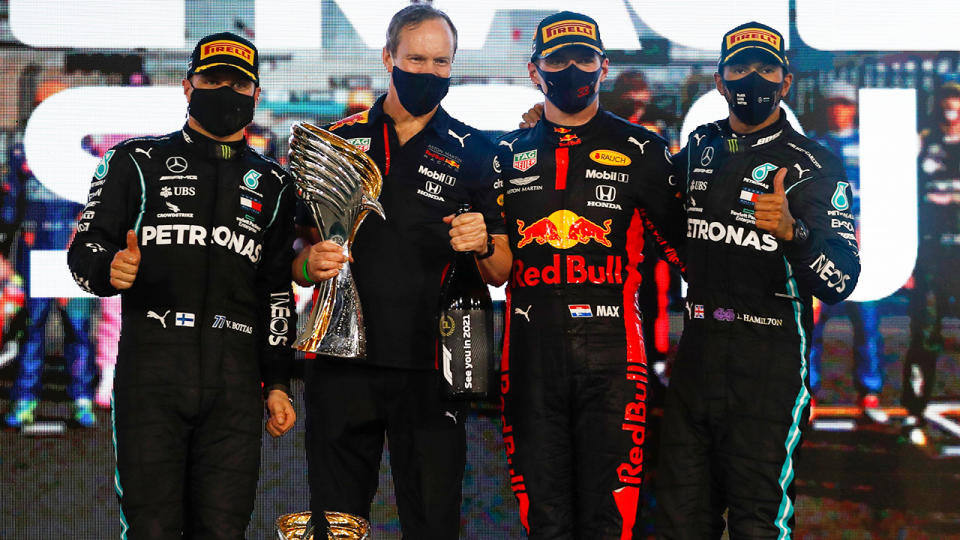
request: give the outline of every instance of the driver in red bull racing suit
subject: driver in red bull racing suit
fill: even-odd
[[[701,126],[692,133],[685,148],[674,159],[680,168],[686,193],[687,231],[684,249],[688,284],[684,329],[672,370],[664,411],[657,478],[658,534],[661,538],[698,539],[722,537],[725,511],[731,538],[791,538],[793,525],[795,460],[809,412],[808,364],[812,326],[812,296],[832,305],[848,297],[856,285],[860,269],[856,238],[847,232],[853,230],[852,193],[840,160],[821,146],[793,130],[778,104],[792,83],[782,48],[783,38],[776,30],[758,23],[747,23],[725,34],[716,86],[729,103],[730,118]]]
[[[674,236],[682,234],[682,210],[666,143],[654,133],[598,108],[597,92],[608,66],[594,19],[576,13],[562,12],[543,19],[538,28],[529,76],[546,92],[545,117],[533,128],[511,132],[499,138],[495,167],[499,167],[506,224],[514,258],[509,287],[505,346],[502,358],[503,432],[512,486],[519,504],[521,520],[530,538],[630,538],[639,531],[638,512],[643,475],[648,373],[636,293],[642,279],[638,271],[645,228],[672,218]],[[676,252],[667,247],[666,254],[679,264]]]

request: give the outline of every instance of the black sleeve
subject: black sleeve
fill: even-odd
[[[482,179],[471,193],[471,203],[474,210],[483,214],[488,234],[495,235],[507,235],[503,216],[502,207],[499,201],[500,170],[499,161],[495,152],[491,152],[481,156],[480,169],[482,173]]]
[[[672,156],[671,160],[674,166],[676,177],[676,185],[683,196],[685,196],[687,189],[689,162],[689,144],[681,149],[678,153]]]
[[[258,271],[256,289],[264,307],[264,326],[267,330],[261,356],[261,375],[265,391],[277,388],[284,390],[289,395],[290,375],[294,352],[292,346],[296,336],[297,316],[290,272],[291,265],[294,257],[293,244],[296,237],[294,222],[296,207],[294,182],[288,180],[279,197],[277,213],[264,235],[263,244],[263,258]]]
[[[828,304],[840,302],[851,294],[858,280],[860,269],[857,240],[851,233],[855,228],[851,206],[852,192],[840,167],[831,167],[827,176],[820,176],[794,184],[786,192],[790,211],[793,217],[802,221],[808,229],[809,235],[806,241],[781,242],[784,253],[792,269],[794,276],[802,286],[809,287],[813,295]]]
[[[141,211],[142,189],[142,171],[132,155],[123,147],[114,147],[105,153],[94,174],[87,202],[77,226],[76,233],[68,252],[68,265],[76,282],[86,291],[99,296],[111,296],[120,292],[109,283],[109,267],[116,253],[126,247],[126,232],[131,229],[139,233],[139,225],[137,218]]]
[[[686,222],[678,171],[665,142],[658,138],[650,142],[641,162],[643,166],[641,180],[640,202],[641,214],[645,221],[645,227],[652,233],[665,260],[684,273],[684,259],[682,250],[685,242]]]

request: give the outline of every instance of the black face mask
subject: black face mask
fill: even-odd
[[[755,71],[745,77],[737,80],[724,79],[723,82],[730,95],[726,96],[729,105],[737,119],[746,124],[752,126],[761,124],[775,111],[780,102],[783,83],[777,83],[768,81]]]
[[[583,71],[575,65],[571,65],[561,71],[551,72],[543,71],[540,67],[536,66],[538,72],[546,84],[547,88],[545,95],[557,108],[568,114],[574,114],[581,111],[591,104],[597,98],[598,92],[597,84],[602,72],[602,68],[592,72]]]
[[[392,80],[401,104],[412,116],[422,116],[433,110],[448,93],[450,82],[450,78],[439,77],[430,73],[414,73],[406,72],[394,65],[392,72]]]
[[[253,96],[239,93],[228,86],[222,86],[215,89],[203,89],[193,88],[188,108],[189,114],[198,121],[205,130],[218,137],[226,137],[239,131],[252,122],[254,116],[255,100]]]

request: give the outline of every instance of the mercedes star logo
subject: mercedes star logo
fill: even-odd
[[[702,153],[700,162],[702,166],[706,166],[710,164],[713,158],[714,154],[714,149],[712,146],[704,149],[703,153]]]
[[[169,171],[175,174],[183,173],[187,168],[188,164],[184,157],[178,156],[171,156],[166,160],[165,164]]]

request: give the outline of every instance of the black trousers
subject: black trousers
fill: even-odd
[[[438,540],[459,538],[462,482],[466,456],[464,421],[461,404],[442,400],[440,393],[440,373],[434,370],[412,370],[353,364],[330,360],[308,360],[306,371],[306,435],[312,512],[317,517],[325,511],[341,511],[369,518],[371,504],[378,486],[379,468],[385,436],[388,442],[399,516],[404,538]]]
[[[945,347],[942,332],[942,321],[945,316],[958,316],[957,302],[960,297],[960,281],[955,277],[954,270],[960,262],[960,255],[951,249],[939,249],[935,246],[922,244],[914,273],[915,285],[910,297],[910,322],[911,336],[903,367],[903,381],[901,402],[911,416],[916,417],[919,425],[925,424],[924,413],[936,383],[936,364]]]
[[[805,384],[807,360],[797,343],[774,339],[736,340],[728,334],[701,334],[686,329],[674,364],[664,408],[657,475],[657,538],[691,540],[720,539],[726,525],[731,539],[790,538],[795,522],[794,516],[796,463],[809,416],[809,392]]]
[[[259,473],[263,409],[259,372],[256,362],[242,360],[247,351],[225,350],[223,365],[217,370],[219,383],[201,384],[194,348],[174,345],[133,347],[121,342],[115,381],[113,418],[117,466],[115,485],[121,507],[121,537],[129,539],[243,539],[254,508]]]

